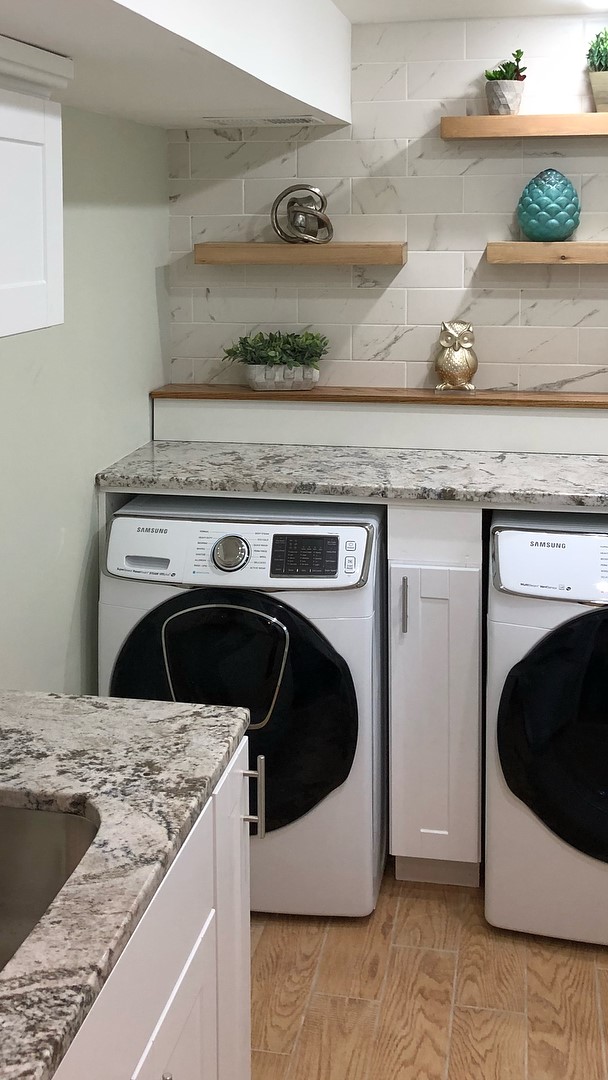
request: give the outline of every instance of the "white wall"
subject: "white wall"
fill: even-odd
[[[65,325],[1,340],[0,345],[0,522],[0,687],[78,692],[94,690],[96,591],[96,541],[95,472],[150,438],[148,390],[163,381],[158,297],[167,256],[166,135],[160,130],[66,108],[64,118],[65,266]]]

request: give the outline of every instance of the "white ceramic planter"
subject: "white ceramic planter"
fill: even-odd
[[[595,104],[596,112],[608,112],[608,72],[589,72],[590,80]]]
[[[273,365],[246,365],[246,377],[247,383],[253,390],[264,391],[311,390],[319,379],[319,370],[312,367]]]
[[[520,80],[486,80],[486,96],[489,115],[517,115],[520,110],[521,100],[523,92],[524,82]]]

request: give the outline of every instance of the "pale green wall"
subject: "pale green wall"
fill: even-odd
[[[149,389],[162,382],[161,341],[163,268],[167,263],[166,136],[162,130],[66,108],[64,112],[65,320],[64,325],[0,340],[0,687],[89,692],[95,689],[96,553],[96,511],[93,480],[95,472],[150,439]]]

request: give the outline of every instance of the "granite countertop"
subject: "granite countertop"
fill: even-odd
[[[529,506],[553,508],[608,506],[608,456],[478,451],[410,450],[373,448],[175,441],[152,441],[98,474],[97,482],[100,489],[197,493],[212,492],[282,494],[322,497],[468,503],[490,506]]]
[[[248,722],[247,710],[157,702],[0,692],[0,804],[72,811],[100,820],[98,833],[79,865],[38,924],[0,974],[0,1077],[4,1080],[44,1080],[51,1077],[171,863],[239,743]]]

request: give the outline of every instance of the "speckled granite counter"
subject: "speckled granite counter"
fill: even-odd
[[[40,922],[0,974],[0,1080],[44,1080],[51,1077],[173,859],[234,752],[247,725],[247,710],[163,703],[0,692],[0,804],[69,810],[100,817],[99,831],[83,859]]]
[[[323,497],[340,497],[475,503],[490,506],[532,506],[555,508],[608,506],[608,456],[539,454],[533,453],[379,449],[372,448],[156,441],[145,445],[97,475],[98,484],[102,489],[194,493],[214,492],[284,494]]]

